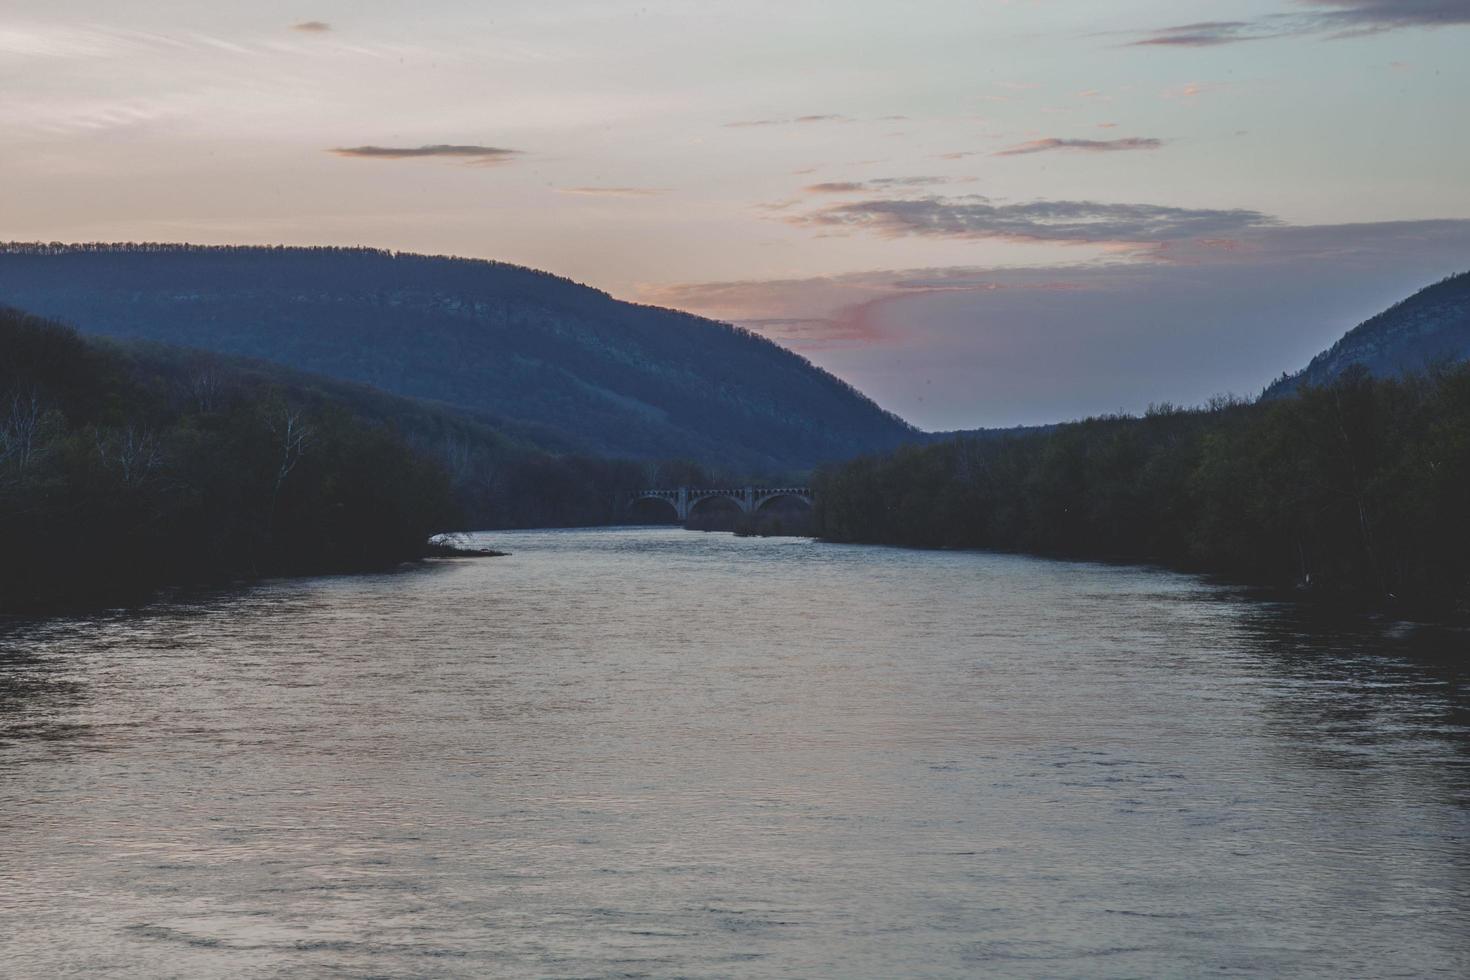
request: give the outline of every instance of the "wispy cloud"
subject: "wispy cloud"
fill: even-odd
[[[1191,47],[1208,47],[1278,36],[1282,32],[1265,30],[1255,23],[1243,21],[1213,21],[1179,25],[1155,30],[1132,42],[1132,46]]]
[[[146,32],[87,27],[37,26],[0,26],[0,55],[28,58],[63,59],[87,59],[117,57],[186,47],[185,43],[173,38]]]
[[[1229,83],[1196,82],[1198,81],[1167,89],[1162,93],[1164,98],[1177,100],[1184,99],[1193,99],[1205,94],[1218,91],[1227,87]]]
[[[931,186],[969,181],[974,178],[955,178],[940,176],[905,176],[899,177],[872,178],[866,182],[867,186],[872,189],[879,189],[901,187],[908,187]]]
[[[668,192],[666,188],[657,188],[622,186],[580,186],[559,188],[558,193],[581,196],[588,196],[622,198],[633,198],[654,196]]]
[[[1411,28],[1436,28],[1470,24],[1470,0],[1296,0],[1296,7],[1309,9],[1268,15],[1252,20],[1209,21],[1177,25],[1153,30],[1130,42],[1131,46],[1162,47],[1208,47],[1300,35],[1325,35],[1337,38]]]
[[[804,192],[817,194],[874,192],[912,187],[924,187],[955,183],[967,182],[975,178],[955,178],[939,176],[907,176],[875,178],[863,181],[838,181],[815,183],[802,188]]]
[[[996,152],[994,156],[1015,156],[1062,150],[1098,153],[1138,150],[1152,150],[1162,147],[1164,141],[1154,138],[1129,137],[1109,140],[1047,138],[1030,141]]]
[[[1113,204],[1088,201],[1040,201],[1018,204],[997,204],[977,195],[954,198],[879,199],[835,205],[784,219],[790,223],[821,228],[866,231],[890,238],[911,236],[979,240],[991,239],[1079,244],[1148,244],[1199,238],[1217,238],[1278,223],[1275,219],[1255,210],[1192,209],[1145,204]]]
[[[329,32],[333,29],[330,24],[326,22],[318,20],[309,20],[292,25],[292,30],[308,33],[322,33]]]
[[[286,55],[316,57],[325,38],[282,38],[278,32],[227,37],[182,29],[166,33],[98,25],[89,26],[0,24],[0,57],[65,60],[131,59],[170,56],[186,67],[191,66],[186,58],[218,70],[219,64],[215,59],[220,51],[242,57],[256,58]],[[380,59],[420,56],[428,52],[413,46],[389,43],[348,44],[332,41],[333,52]],[[291,28],[304,34],[324,34],[332,30],[327,23],[309,21]]]
[[[639,288],[639,299],[659,305],[670,306],[737,323],[803,352],[855,351],[904,343],[907,331],[885,312],[889,305],[939,293],[987,293],[999,290],[1038,292],[1072,291],[1087,287],[1068,278],[1073,269],[993,271],[968,267],[867,272],[812,278],[646,285]]]
[[[392,147],[369,145],[331,148],[328,152],[344,157],[371,159],[393,159],[440,158],[457,159],[476,166],[497,165],[520,155],[522,151],[504,148],[480,145],[435,144],[416,147]]]
[[[830,122],[842,122],[849,121],[847,116],[839,114],[810,114],[786,118],[770,118],[735,121],[723,124],[724,128],[742,128]]]
[[[1334,27],[1352,30],[1388,30],[1413,27],[1439,27],[1470,24],[1470,0],[1299,0],[1307,6],[1329,9],[1316,16],[1324,27]]]

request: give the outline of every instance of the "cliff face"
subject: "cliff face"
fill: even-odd
[[[642,458],[685,458],[748,471],[800,468],[894,446],[917,436],[913,428],[812,363],[748,331],[683,313],[621,302],[600,291],[549,274],[501,263],[352,249],[0,245],[0,302],[68,322],[87,333],[160,342],[261,359],[475,412],[547,449]]]
[[[1388,377],[1421,370],[1439,361],[1458,361],[1470,359],[1470,273],[1462,273],[1432,285],[1354,328],[1329,349],[1315,357],[1305,369],[1293,375],[1284,376],[1266,390],[1264,397],[1278,397],[1295,392],[1304,385],[1320,386],[1331,382],[1354,365],[1360,365],[1375,377]]]

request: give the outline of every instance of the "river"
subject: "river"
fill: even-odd
[[[973,553],[920,552],[652,528],[480,535],[510,558],[441,561],[384,575],[280,581],[99,616],[12,624],[0,632],[0,975],[167,977],[509,977],[1464,976],[1470,973],[1470,707],[1463,634],[1364,617],[1345,624],[1189,576],[1154,569]]]

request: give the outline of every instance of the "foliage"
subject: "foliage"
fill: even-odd
[[[1299,396],[1251,404],[1219,403],[1203,410],[1158,409],[1141,418],[1097,418],[1056,427],[1044,433],[1001,439],[961,439],[864,458],[818,472],[818,529],[827,539],[935,547],[970,547],[1163,562],[1257,581],[1445,606],[1470,598],[1470,364],[1392,380],[1375,380],[1359,368],[1328,387],[1306,387]]]
[[[217,362],[157,359],[89,344],[64,327],[11,311],[0,311],[0,585],[0,611],[143,595],[161,583],[214,581],[239,576],[350,570],[384,566],[420,555],[427,537],[457,520],[448,478],[442,467],[408,446],[392,428],[356,417],[346,404],[301,387],[265,384]]]
[[[385,394],[367,386],[317,377],[272,364],[156,344],[88,339],[54,322],[0,308],[0,578],[0,611],[144,596],[160,584],[191,584],[242,577],[376,568],[426,554],[429,535],[455,528],[502,528],[604,524],[624,518],[620,494],[635,487],[709,484],[724,479],[687,460],[635,461],[551,454],[503,434],[486,419],[448,407]]]
[[[754,472],[797,468],[889,448],[919,436],[910,426],[809,361],[747,330],[678,312],[626,303],[566,279],[506,264],[363,249],[110,245],[0,244],[0,301],[75,324],[86,332],[253,357],[467,410],[520,443],[559,453],[651,459],[682,458]]]
[[[1307,367],[1294,374],[1284,374],[1266,389],[1264,398],[1287,397],[1303,387],[1328,385],[1357,364],[1376,377],[1395,376],[1441,363],[1470,359],[1470,272],[1450,276],[1419,291],[1350,330],[1329,349],[1318,354]]]

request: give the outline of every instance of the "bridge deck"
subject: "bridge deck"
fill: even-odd
[[[774,487],[706,488],[679,487],[675,488],[654,488],[627,492],[624,507],[631,507],[636,500],[655,499],[668,501],[674,508],[678,519],[686,520],[696,505],[702,501],[717,498],[733,500],[742,512],[753,513],[772,499],[787,497],[801,500],[810,507],[814,502],[811,487]]]

